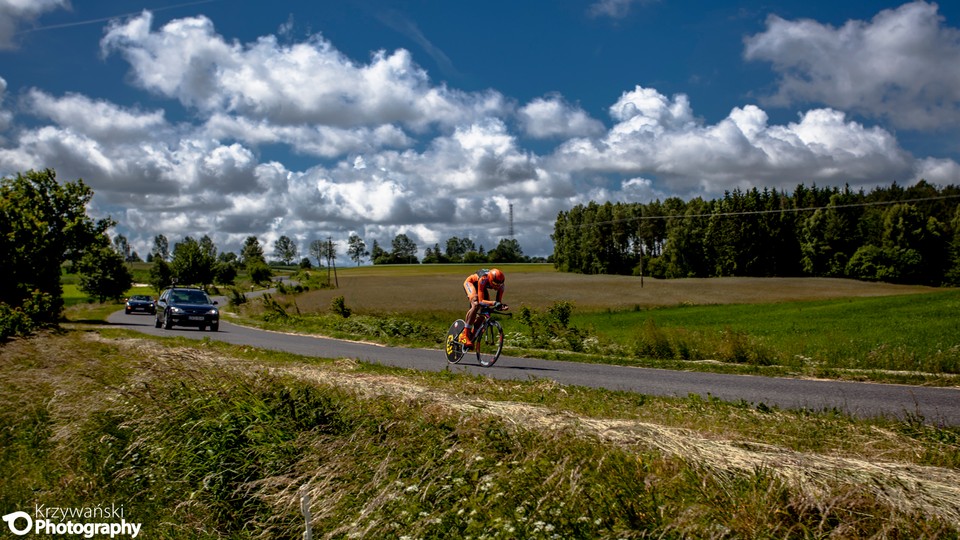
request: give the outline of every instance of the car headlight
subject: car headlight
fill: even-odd
[[[172,314],[180,314],[184,313],[184,310],[178,307],[173,306],[172,305],[170,309]]]
[[[210,309],[207,313],[207,315],[218,315],[218,309],[214,308],[212,309]]]

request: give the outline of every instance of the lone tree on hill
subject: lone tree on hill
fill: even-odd
[[[285,235],[282,235],[274,242],[274,256],[285,265],[291,265],[297,257],[299,253],[296,243],[292,239]]]
[[[362,238],[355,234],[352,234],[348,240],[348,246],[347,253],[350,259],[357,263],[358,267],[364,258],[370,255],[370,252],[366,249],[366,245]]]

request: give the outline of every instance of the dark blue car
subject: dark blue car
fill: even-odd
[[[134,295],[126,299],[125,306],[125,313],[130,314],[136,312],[141,312],[149,314],[155,314],[155,306],[153,298],[147,295]]]
[[[204,290],[191,287],[171,287],[162,292],[156,304],[156,318],[155,327],[169,329],[175,326],[197,327],[202,331],[208,328],[212,331],[219,331],[219,311],[216,306],[217,302],[210,299]]]

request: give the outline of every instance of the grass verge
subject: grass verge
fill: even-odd
[[[163,538],[294,538],[303,533],[298,494],[309,493],[316,537],[517,538],[766,537],[789,538],[956,537],[960,532],[960,433],[919,422],[857,421],[835,413],[790,412],[694,398],[672,399],[557,385],[549,381],[501,382],[450,373],[419,373],[347,361],[315,360],[210,342],[185,346],[185,339],[148,340],[123,330],[70,331],[6,343],[0,365],[0,464],[8,472],[0,482],[0,505],[5,509],[33,508],[34,503],[60,507],[123,504],[127,520],[143,523],[145,535]]]

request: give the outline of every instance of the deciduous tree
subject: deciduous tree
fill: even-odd
[[[417,245],[404,233],[396,235],[392,243],[392,247],[391,258],[393,263],[400,264],[415,264],[419,262],[417,256]]]
[[[77,272],[79,276],[79,289],[100,302],[110,299],[120,299],[132,285],[133,278],[122,255],[109,247],[109,241],[106,237],[97,245],[89,247],[77,265]]]
[[[161,260],[168,261],[170,256],[169,249],[169,242],[165,235],[159,234],[154,237],[154,245],[151,253],[154,258],[160,258]]]
[[[359,235],[353,234],[348,238],[348,246],[347,253],[350,259],[355,262],[359,266],[363,260],[365,258],[371,254],[366,248],[366,245],[363,239]]]
[[[3,285],[0,289],[0,302],[16,309],[38,294],[49,295],[49,301],[42,302],[42,308],[34,311],[31,316],[38,324],[55,323],[59,318],[63,304],[60,280],[61,266],[65,261],[79,262],[88,247],[96,244],[105,231],[116,223],[109,219],[94,221],[85,212],[94,192],[80,180],[73,182],[59,183],[53,170],[47,169],[42,171],[33,171],[0,180],[0,258],[3,262]]]
[[[291,265],[297,257],[299,253],[296,243],[292,239],[285,235],[281,235],[274,243],[274,256],[285,265]]]
[[[199,242],[188,236],[181,242],[175,244],[173,252],[173,259],[171,263],[171,270],[177,284],[184,285],[205,285],[213,283],[215,258],[211,257],[209,251],[204,249]]]

